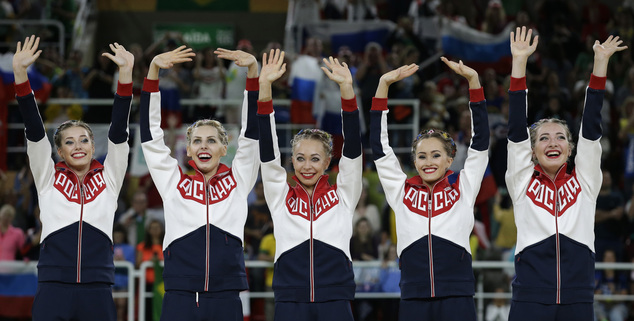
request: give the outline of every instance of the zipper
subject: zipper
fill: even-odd
[[[430,271],[429,269],[430,277],[430,288],[431,286],[430,293],[431,297],[435,297],[435,283],[434,272],[433,253],[432,234],[431,225],[433,214],[432,207],[432,203],[433,191],[435,187],[438,182],[436,182],[432,187],[428,194],[427,211],[428,209],[428,243],[429,263]]]
[[[556,172],[555,180],[551,179],[548,175],[544,175],[552,182],[554,188],[555,200],[554,208],[555,210],[555,225],[556,231],[555,235],[556,239],[556,276],[557,280],[556,291],[556,304],[561,304],[561,279],[560,241],[558,227],[559,205],[560,204],[559,199],[556,182],[556,178],[558,177],[560,172],[563,167]]]
[[[300,184],[297,184],[301,187],[308,197],[310,202],[310,232],[309,253],[310,275],[310,302],[315,302],[314,277],[314,240],[313,236],[314,230],[313,232],[314,212],[314,198],[315,190],[318,185],[321,178],[321,176],[316,183],[313,189],[313,194],[309,195],[306,189]]]
[[[202,175],[205,182],[204,185],[204,190],[206,209],[206,248],[205,255],[206,257],[205,262],[206,266],[205,267],[205,278],[204,291],[207,292],[209,287],[210,261],[210,257],[209,253],[210,249],[210,236],[209,203],[209,187],[208,180],[204,179],[204,175]],[[198,304],[198,292],[197,294],[197,306]]]
[[[80,215],[78,227],[77,252],[76,277],[76,283],[81,283],[81,260],[82,250],[83,228],[83,218],[84,196],[84,184],[83,180],[80,183],[78,175],[69,169],[69,172],[73,173],[77,180],[78,184],[79,193],[80,201]],[[86,175],[84,179],[85,180]]]

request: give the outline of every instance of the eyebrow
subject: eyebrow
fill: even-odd
[[[322,156],[318,153],[312,153],[314,154],[310,154],[310,156]],[[297,153],[298,156],[302,155],[303,157],[304,155],[304,154],[300,152],[301,153]]]
[[[216,138],[216,136],[214,135],[209,135],[211,136],[206,136],[206,138]],[[191,138],[203,138],[203,136],[194,136]]]
[[[440,150],[432,150],[430,153],[440,152]],[[417,153],[419,154],[426,154],[426,153],[421,151],[419,152]]]
[[[556,132],[555,135],[566,135],[562,132]],[[540,137],[546,135],[551,135],[548,133],[543,133],[539,135]]]
[[[74,139],[74,137],[72,136],[68,136],[63,139],[65,140],[70,139]],[[89,136],[85,135],[80,135],[79,138],[86,137],[86,138]]]

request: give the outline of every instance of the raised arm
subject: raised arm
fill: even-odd
[[[411,64],[409,65],[404,65],[397,69],[388,72],[382,75],[381,77],[375,94],[375,98],[381,98],[379,99],[387,98],[389,87],[393,83],[408,77],[414,74],[420,67],[416,64]]]
[[[220,58],[230,60],[235,62],[237,66],[242,67],[248,67],[247,76],[249,78],[258,78],[258,70],[257,59],[252,55],[246,52],[239,50],[228,50],[223,48],[219,48],[213,52]]]
[[[113,61],[119,67],[119,80],[117,85],[117,89],[113,104],[111,123],[109,128],[108,137],[109,141],[108,146],[108,152],[104,162],[106,178],[113,187],[117,190],[121,189],[125,175],[128,163],[129,146],[127,142],[129,137],[128,125],[132,99],[132,72],[134,65],[134,55],[126,50],[123,46],[115,42],[109,46],[114,54],[106,53],[101,54]]]
[[[258,114],[259,136],[260,155],[262,170],[262,179],[266,201],[270,208],[273,218],[279,211],[275,208],[284,204],[285,191],[288,187],[286,179],[286,170],[282,167],[281,162],[279,148],[275,131],[275,122],[272,98],[272,83],[281,77],[286,70],[286,65],[284,62],[284,51],[276,50],[271,50],[269,54],[264,53],[263,56],[259,80]]]
[[[175,64],[191,61],[195,54],[191,48],[187,48],[183,45],[171,51],[160,54],[154,57],[151,62],[148,72],[147,77],[148,80],[158,80],[158,77],[160,69],[170,69]]]
[[[32,91],[28,81],[27,68],[37,60],[42,51],[38,49],[40,38],[33,35],[24,39],[24,43],[18,42],[15,55],[12,62],[17,95],[20,108],[24,121],[26,129],[26,136],[28,140],[36,142],[42,139],[45,135],[45,130],[37,107],[33,98],[23,100],[19,98],[28,96]]]
[[[603,106],[608,64],[610,58],[615,52],[627,49],[627,46],[621,46],[622,42],[619,37],[609,36],[605,42],[601,43],[597,40],[593,47],[594,53],[594,62],[593,71],[586,92],[584,108],[581,121],[581,129],[577,146],[577,155],[575,159],[575,164],[582,189],[587,191],[596,199],[600,190],[600,183],[602,178],[601,165],[601,148],[600,139],[602,135],[602,124],[601,110]]]
[[[601,109],[603,105],[604,91],[607,78],[607,71],[609,59],[615,52],[627,49],[627,46],[620,46],[624,42],[617,36],[610,36],[603,44],[596,40],[593,46],[594,53],[594,59],[593,70],[589,85],[589,91],[587,91],[582,121],[582,136],[590,140],[596,140],[600,138],[602,134],[601,123]]]
[[[323,61],[326,67],[321,67],[327,77],[335,82],[339,85],[342,99],[351,99],[355,97],[353,86],[353,79],[347,64],[344,62],[340,63],[338,59],[331,56],[328,59],[324,58]]]
[[[538,36],[535,36],[531,45],[532,29],[527,30],[526,27],[517,28],[515,32],[510,32],[511,52],[513,57],[511,77],[511,82],[509,90],[509,126],[508,139],[513,142],[520,142],[528,139],[527,121],[526,80],[526,67],[529,56],[536,50],[538,43]]]
[[[232,164],[236,178],[239,182],[238,187],[243,186],[242,190],[246,195],[251,191],[257,179],[260,166],[259,146],[258,142],[259,136],[257,110],[258,88],[259,90],[258,77],[258,65],[255,56],[240,50],[230,50],[219,48],[213,52],[220,59],[225,59],[233,61],[238,66],[243,67],[247,67],[247,75],[245,96],[243,100],[241,115],[241,127],[240,134],[238,138],[238,147],[234,158]]]
[[[260,102],[272,101],[272,91],[271,87],[272,83],[281,77],[286,70],[286,65],[284,61],[285,52],[278,49],[274,50],[272,48],[267,58],[267,53],[263,53],[262,65],[262,69],[260,73],[259,82],[260,88],[258,100]]]
[[[464,77],[469,83],[469,91],[470,101],[469,105],[471,117],[471,140],[464,168],[460,173],[460,178],[459,182],[461,191],[465,197],[473,205],[480,189],[481,184],[488,162],[489,135],[490,136],[486,103],[483,90],[480,84],[478,73],[473,69],[463,64],[463,61],[455,62],[451,61],[441,56],[441,60],[451,69],[458,74]]]
[[[387,126],[387,113],[388,115],[387,100],[388,90],[390,85],[415,73],[419,67],[415,64],[403,66],[397,69],[388,72],[382,75],[377,88],[375,96],[372,101],[372,105],[370,113],[370,144],[372,149],[373,157],[381,183],[385,192],[386,199],[392,208],[400,206],[405,182],[407,175],[402,171],[400,162],[389,145]]]
[[[353,88],[353,79],[349,69],[346,63],[340,63],[339,60],[332,57],[323,60],[326,67],[321,67],[326,76],[338,84],[340,88],[342,108],[343,135],[345,140],[342,152],[343,156],[339,163],[340,171],[337,177],[338,193],[342,194],[342,199],[351,210],[351,215],[356,206],[360,196],[362,187],[362,161],[361,156],[362,152],[360,132],[360,123],[359,112],[356,99]]]
[[[518,27],[515,32],[510,32],[511,52],[513,57],[511,77],[516,78],[523,78],[526,74],[526,67],[529,57],[536,49],[538,44],[539,36],[535,36],[531,45],[532,29],[526,29],[526,27]]]
[[[165,144],[164,137],[164,133],[160,126],[161,120],[161,108],[158,75],[161,68],[165,69],[170,68],[175,64],[190,61],[195,54],[189,49],[182,46],[174,50],[157,55],[153,58],[149,68],[148,73],[143,85],[140,102],[140,119],[139,123],[141,140],[144,156],[156,187],[161,195],[167,195],[166,193],[178,183],[180,176],[180,170],[178,165],[178,161],[171,157],[169,147]]]

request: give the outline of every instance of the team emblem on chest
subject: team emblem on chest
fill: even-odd
[[[55,177],[54,186],[61,194],[65,196],[68,201],[80,204],[81,202],[81,190],[79,185],[64,172],[57,172]],[[102,172],[97,172],[86,180],[83,190],[84,194],[84,204],[91,203],[106,187],[105,181]]]
[[[432,217],[442,214],[450,210],[460,197],[460,194],[458,190],[450,187],[437,191],[430,195],[429,191],[425,189],[416,186],[406,185],[405,190],[405,195],[403,199],[404,205],[412,212],[425,217],[429,217],[430,211]]]
[[[339,203],[339,198],[335,189],[330,189],[329,191],[316,198],[313,205],[313,221],[317,220],[322,215]],[[291,190],[288,195],[286,201],[287,209],[291,215],[296,215],[310,221],[310,201],[300,197]]]
[[[575,176],[571,176],[566,182],[557,188],[556,193],[554,188],[551,184],[547,184],[535,177],[531,181],[527,190],[526,194],[532,201],[536,205],[544,209],[554,216],[557,210],[559,216],[563,215],[566,210],[575,203],[581,191],[581,187]]]
[[[236,187],[236,182],[232,175],[229,174],[221,178],[211,181],[208,187],[209,204],[220,202],[226,199]],[[178,185],[178,189],[183,198],[195,201],[202,204],[205,204],[205,182],[192,179],[191,177],[185,176]]]

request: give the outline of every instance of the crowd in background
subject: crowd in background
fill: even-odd
[[[353,52],[348,47],[332,48],[318,37],[306,39],[299,54],[287,56],[288,71],[282,80],[274,83],[273,98],[292,98],[293,65],[312,61],[318,66],[321,58],[332,55],[347,63],[353,75],[360,108],[367,116],[380,76],[387,71],[406,64],[422,62],[441,51],[437,37],[427,26],[443,17],[492,34],[500,33],[509,23],[529,27],[540,37],[538,51],[530,57],[527,72],[527,85],[529,89],[529,122],[550,117],[566,120],[574,135],[578,132],[585,91],[592,68],[594,39],[604,40],[610,35],[618,35],[631,49],[634,38],[634,2],[626,0],[618,7],[610,7],[598,0],[480,1],[473,0],[433,1],[353,1],[297,1],[317,7],[320,19],[345,19],[350,12],[356,13],[353,20],[384,19],[393,21],[398,25],[382,45],[374,42],[367,44],[364,52]],[[597,202],[595,225],[597,262],[634,262],[634,60],[634,50],[629,49],[610,62],[603,110],[603,181]],[[516,233],[511,203],[505,188],[509,71],[509,64],[479,70],[487,102],[491,132],[489,179],[485,179],[476,206],[476,226],[472,238],[472,251],[476,260],[513,260]],[[456,173],[462,168],[471,135],[468,104],[468,83],[446,68],[438,60],[421,69],[413,76],[394,86],[389,98],[415,99],[421,103],[420,119],[414,121],[411,106],[391,106],[390,122],[396,124],[419,122],[420,128],[442,128],[453,135],[459,151],[451,168]],[[220,107],[214,103],[181,107],[180,98],[199,98],[211,101],[218,99],[241,99],[245,77],[236,66],[219,60],[209,48],[198,51],[195,60],[161,72],[160,81],[164,109],[177,116],[165,126],[185,126],[201,117],[213,117],[230,124],[238,123],[237,108],[233,106]],[[382,268],[355,269],[358,291],[398,292],[399,270],[392,262],[396,262],[394,215],[386,203],[371,162],[367,162],[364,178],[364,191],[354,216],[354,235],[351,241],[351,254],[354,261],[383,261]],[[115,259],[129,261],[137,266],[143,261],[162,258],[161,246],[164,229],[160,197],[148,175],[141,177],[129,177],[120,198],[114,233]],[[14,157],[11,172],[0,172],[0,227],[0,260],[38,260],[40,223],[37,194],[25,155]],[[52,83],[51,98],[112,98],[116,83],[115,64],[98,53],[92,66],[85,66],[82,52],[75,49],[62,58],[57,50],[47,48],[36,64],[36,69]],[[248,260],[272,260],[274,253],[273,225],[263,196],[262,185],[257,183],[249,202],[249,216],[245,228],[245,253]],[[83,119],[89,123],[109,122],[110,109],[102,106],[42,104],[44,122],[55,124],[67,119]],[[151,56],[187,43],[177,34],[168,33],[148,48],[135,44],[125,44],[135,56],[134,95],[138,98]],[[596,294],[634,294],[634,275],[620,271],[596,270]],[[314,97],[326,107],[301,122],[316,124],[338,136],[337,126],[330,128],[329,114],[340,112],[339,93],[331,100],[332,90],[326,81]],[[393,319],[396,301],[384,300],[379,305],[368,301],[355,301],[356,320]],[[624,320],[634,315],[634,304],[614,302],[596,302],[597,319]],[[25,19],[37,1],[5,1],[0,3],[4,17]],[[508,292],[513,271],[503,273],[487,272],[485,292]],[[249,272],[252,291],[271,290],[271,271],[255,270]],[[506,320],[509,301],[496,298],[487,307],[487,320]],[[235,47],[261,57],[261,53],[282,46],[273,41],[263,48],[254,48],[249,40],[243,39]],[[413,133],[391,135],[392,146],[410,147]],[[63,16],[65,4],[73,1],[51,1],[50,12]],[[275,106],[282,121],[292,121],[293,117],[285,106]],[[411,170],[410,155],[402,154],[402,167]],[[18,111],[10,111],[9,121],[18,122]],[[137,111],[133,111],[131,122],[137,122]],[[149,284],[154,280],[150,270],[147,276]]]

